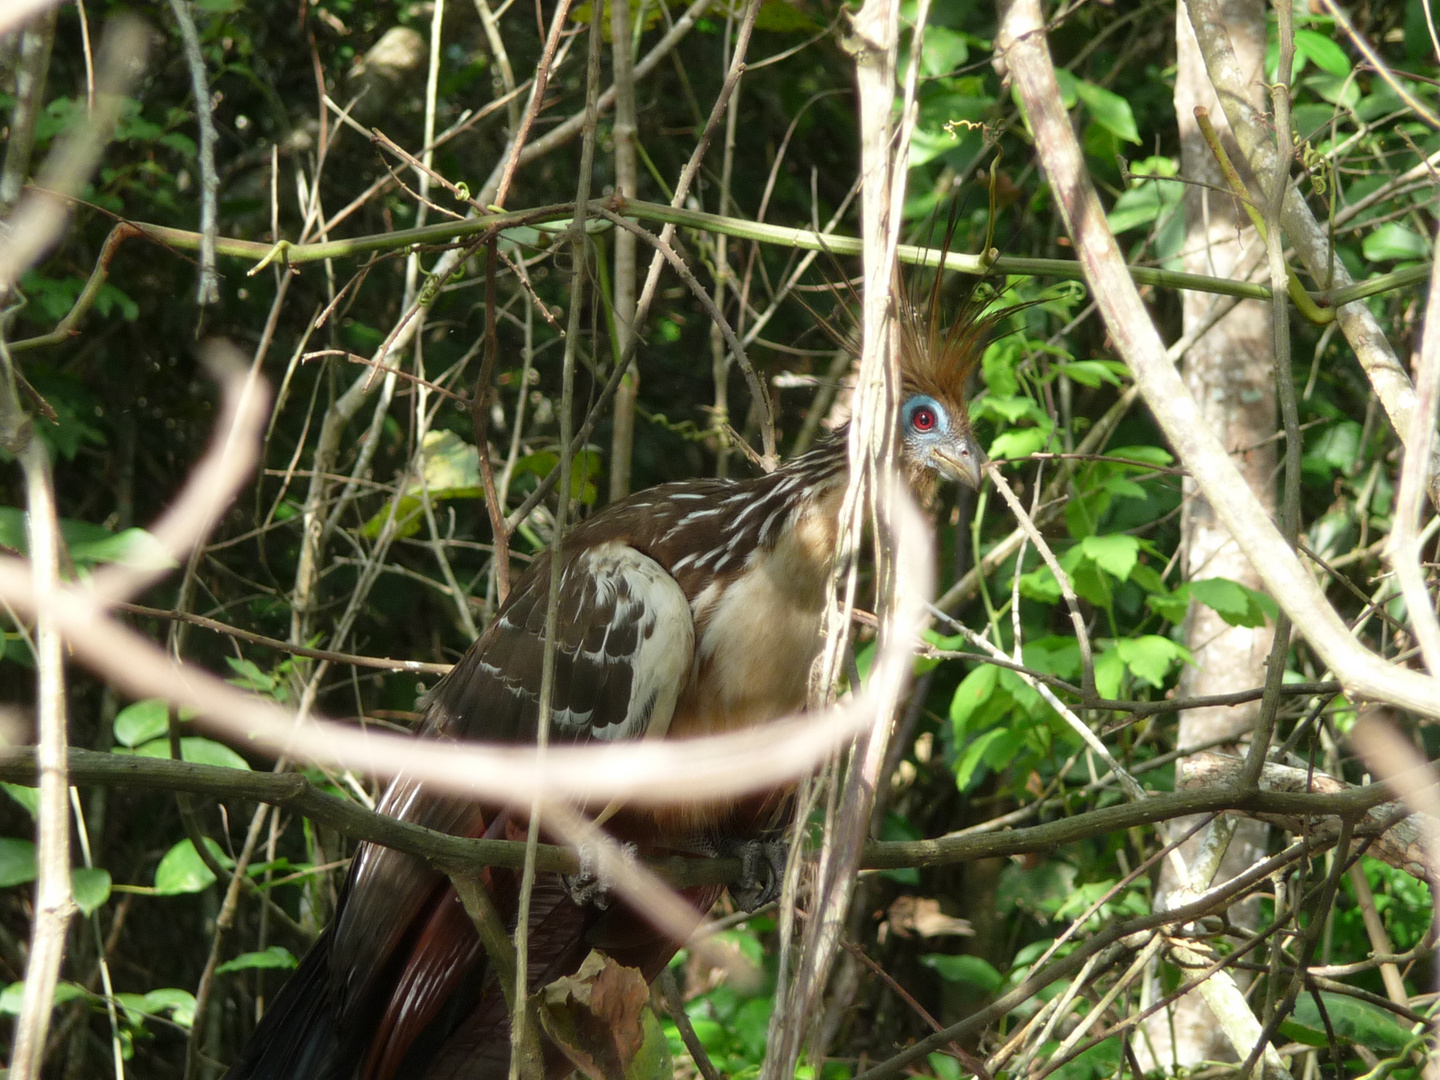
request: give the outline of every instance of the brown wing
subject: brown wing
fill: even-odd
[[[448,881],[415,858],[373,845],[362,845],[353,863],[331,948],[331,988],[338,1001],[342,1044],[348,1036],[370,1047],[363,1076],[386,1077],[414,1068],[411,1051],[437,1050],[479,1001],[476,985],[484,979],[484,958],[471,926]],[[551,730],[556,741],[612,740],[664,733],[693,664],[694,636],[689,603],[672,577],[654,560],[617,540],[569,554],[562,575]],[[511,742],[533,740],[537,723],[549,562],[540,559],[518,584],[507,607],[425,701],[425,734],[441,738]],[[428,795],[415,780],[399,778],[386,793],[378,809],[404,820],[463,836],[504,835],[505,818],[470,800]],[[539,976],[585,935],[572,929],[541,946],[557,954],[532,967]],[[568,913],[556,900],[552,910],[537,909],[541,921],[574,922],[580,909]]]

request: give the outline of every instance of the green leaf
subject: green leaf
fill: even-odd
[[[1173,456],[1162,447],[1150,445],[1140,445],[1111,448],[1106,455],[1110,457],[1142,462],[1160,467],[1170,466],[1174,460]]]
[[[1067,110],[1074,107],[1078,99],[1078,88],[1079,80],[1066,68],[1056,68],[1055,73],[1060,90],[1062,103]]]
[[[19,1016],[24,989],[24,981],[18,981],[7,986],[0,994],[0,1015]],[[81,988],[69,982],[59,982],[56,986],[53,1000],[53,1004],[57,1006],[74,999],[85,996]]]
[[[799,5],[783,0],[764,0],[756,18],[755,29],[775,33],[791,33],[810,32],[820,28],[805,12]]]
[[[955,768],[956,785],[959,790],[964,791],[968,789],[980,765],[984,762],[987,751],[995,744],[1012,734],[1005,728],[997,727],[981,734],[966,747]]]
[[[927,954],[920,957],[921,963],[935,971],[946,981],[972,985],[987,993],[997,990],[1004,982],[1003,976],[989,963],[980,957],[969,955]]]
[[[231,748],[215,741],[199,737],[185,737],[180,740],[182,760],[193,763],[245,770],[251,769],[247,761]],[[152,740],[132,750],[117,747],[114,752],[118,754],[131,753],[138,756],[171,760],[170,740],[166,737]]]
[[[933,77],[946,75],[965,64],[970,56],[966,35],[941,26],[928,26],[925,30],[922,46],[921,69],[924,75]]]
[[[1166,178],[1176,176],[1179,168],[1173,158],[1161,156],[1153,156],[1131,163],[1130,170],[1136,180],[1135,184],[1120,194],[1107,216],[1112,231],[1118,234],[1126,230],[1149,224],[1178,205],[1183,195],[1183,184]]]
[[[1023,358],[1016,341],[1006,339],[989,346],[984,352],[981,365],[983,381],[994,397],[1003,398],[1013,398],[1018,394],[1019,384],[1013,368]]]
[[[999,669],[993,665],[985,664],[970,672],[961,682],[954,693],[950,709],[950,718],[957,738],[963,736],[974,713],[989,699],[996,689]]]
[[[1101,697],[1114,700],[1118,698],[1124,674],[1125,663],[1117,648],[1105,650],[1094,662],[1094,672],[1096,688]]]
[[[1148,493],[1144,487],[1124,476],[1116,474],[1105,477],[1101,482],[1101,488],[1117,498],[1127,498],[1143,500],[1148,498]]]
[[[168,1011],[173,1021],[182,1028],[189,1029],[193,1025],[196,1003],[193,994],[183,989],[175,988],[160,988],[146,993],[141,1000],[144,1011],[156,1015],[162,1015]]]
[[[1022,575],[1018,580],[1019,588],[1022,596],[1043,603],[1057,603],[1062,594],[1058,581],[1048,566],[1043,564],[1032,571]]]
[[[262,951],[247,952],[219,965],[215,971],[220,974],[237,971],[255,969],[293,969],[298,967],[298,961],[290,951],[281,946],[273,945]]]
[[[154,537],[141,528],[131,528],[116,534],[96,524],[70,519],[60,519],[60,530],[73,563],[80,568],[86,568],[102,563],[112,562],[147,570],[173,568],[178,565]],[[29,550],[25,512],[13,507],[0,507],[0,542],[25,554]]]
[[[68,545],[71,558],[77,566],[88,566],[104,563],[115,563],[143,570],[166,570],[176,568],[179,564],[154,536],[139,528],[129,528],[117,534]]]
[[[13,800],[27,811],[32,819],[36,817],[38,807],[39,793],[37,788],[8,783],[0,784]]]
[[[1299,29],[1294,32],[1294,41],[1296,52],[1303,55],[1330,75],[1342,77],[1348,76],[1351,71],[1351,65],[1344,51],[1332,38],[1312,30]]]
[[[1189,654],[1183,647],[1167,638],[1157,635],[1143,635],[1136,638],[1119,639],[1116,644],[1116,652],[1133,674],[1154,687],[1160,688],[1171,666],[1178,660],[1189,659]]]
[[[1177,625],[1183,621],[1189,606],[1189,591],[1183,586],[1171,593],[1153,594],[1146,598],[1146,604],[1166,621]]]
[[[1122,582],[1126,581],[1137,562],[1141,542],[1135,537],[1123,534],[1112,534],[1101,536],[1085,536],[1080,545],[1084,555],[1096,565]]]
[[[114,736],[121,745],[132,748],[168,733],[168,704],[165,699],[153,698],[136,702],[123,709],[116,717],[114,723]]]
[[[84,915],[90,915],[108,900],[111,892],[111,877],[108,871],[102,868],[74,868],[71,872],[71,885],[72,895],[77,906]]]
[[[1120,374],[1125,371],[1124,365],[1112,361],[1096,360],[1067,361],[1056,365],[1056,369],[1082,385],[1092,388],[1098,388],[1104,382],[1118,387],[1121,383]]]
[[[1395,1020],[1392,1014],[1366,1002],[1342,994],[1322,992],[1321,997],[1330,1023],[1338,1037],[1377,1052],[1399,1052],[1409,1044],[1411,1037],[1408,1029]],[[1280,1026],[1280,1030],[1286,1037],[1314,1046],[1325,1046],[1328,1041],[1325,1025],[1313,995],[1307,992],[1297,1000],[1293,1013]]]
[[[161,895],[178,895],[201,892],[215,882],[215,876],[201,859],[188,838],[174,845],[162,858],[156,869],[155,878],[155,891]],[[207,837],[205,843],[212,856],[221,865],[232,864],[214,841]]]
[[[1026,457],[1040,450],[1048,440],[1050,432],[1045,428],[1036,427],[1009,431],[1001,434],[993,441],[989,450],[989,456],[993,459],[1010,459]]]
[[[1122,140],[1137,144],[1141,142],[1132,110],[1127,100],[1113,92],[1088,82],[1081,81],[1076,84],[1076,92],[1098,124]]]
[[[1366,259],[1372,262],[1396,260],[1429,259],[1429,245],[1426,239],[1408,227],[1397,222],[1389,222],[1382,225],[1363,240],[1362,251]]]
[[[35,855],[35,846],[32,841],[6,837],[0,839],[0,888],[10,887],[27,883],[34,880],[37,874]]]
[[[1267,611],[1266,602],[1268,598],[1241,584],[1225,578],[1213,578],[1190,582],[1185,589],[1198,601],[1215,610],[1229,625],[1243,627],[1258,628],[1265,625]]]
[[[1075,638],[1067,636],[1052,636],[1029,641],[1023,647],[1022,656],[1026,666],[1034,670],[1064,678],[1074,678],[1079,674],[1081,666],[1079,645]]]

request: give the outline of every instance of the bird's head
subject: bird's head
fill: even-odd
[[[901,391],[898,414],[900,463],[912,487],[919,495],[928,496],[939,479],[958,482],[978,491],[987,459],[972,430],[966,398],[966,384],[983,350],[986,333],[1005,312],[986,314],[984,299],[972,294],[950,318],[942,317],[937,288],[933,288],[924,307],[913,304],[902,284],[896,292],[899,307]]]

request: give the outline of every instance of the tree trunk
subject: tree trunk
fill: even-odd
[[[1276,412],[1269,305],[1245,300],[1188,350],[1184,363],[1185,378],[1202,416],[1220,432],[1246,479],[1273,514],[1274,494]],[[1235,201],[1220,192],[1225,182],[1194,121],[1195,106],[1206,105],[1227,143],[1232,143],[1198,50],[1184,0],[1179,0],[1177,16],[1177,76],[1175,101],[1182,146],[1181,176],[1197,185],[1186,188],[1185,271],[1233,278],[1264,262],[1264,247]],[[1262,683],[1273,629],[1230,627],[1214,611],[1192,601],[1185,625],[1185,641],[1196,662],[1182,674],[1179,692],[1183,697],[1230,692]],[[1140,1048],[1144,1068],[1194,1067],[1206,1060],[1235,1060],[1235,1053],[1197,993],[1191,993],[1147,1024],[1148,1047]],[[1220,576],[1259,589],[1259,577],[1210,506],[1187,480],[1182,545],[1186,581]],[[1264,108],[1263,64],[1267,22],[1263,0],[1228,0],[1225,6],[1226,27],[1243,68],[1252,73],[1248,88],[1255,105]],[[1241,706],[1188,710],[1180,715],[1179,745],[1196,746],[1221,737],[1239,738],[1252,729],[1260,706],[1258,702]],[[1245,820],[1237,829],[1216,880],[1228,879],[1252,864],[1265,850],[1265,825]],[[1208,294],[1185,293],[1183,322],[1187,331],[1204,321],[1218,298]],[[1178,883],[1168,862],[1161,875],[1157,907]],[[1172,822],[1172,836],[1184,832],[1190,823]],[[1188,862],[1195,840],[1181,848]],[[1245,914],[1237,909],[1231,916],[1242,922]]]

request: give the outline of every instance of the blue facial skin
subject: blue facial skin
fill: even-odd
[[[946,439],[949,431],[949,419],[945,408],[932,397],[922,394],[916,394],[907,399],[902,407],[902,423],[905,440],[915,457],[922,459],[929,456],[928,450]]]
[[[917,393],[909,397],[902,405],[901,414],[905,458],[916,465],[935,474],[977,490],[982,481],[985,458],[962,419],[958,425],[952,423],[951,414],[944,405],[931,396]]]

